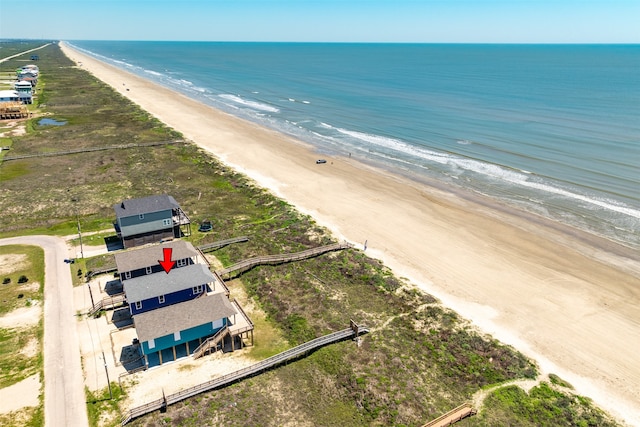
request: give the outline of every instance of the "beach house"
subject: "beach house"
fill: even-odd
[[[159,241],[170,238],[186,236],[191,234],[189,217],[185,213],[173,197],[165,194],[126,200],[113,206],[116,216],[116,221],[114,225],[116,232],[124,247],[129,248]]]
[[[18,102],[20,101],[20,97],[19,93],[15,90],[1,90],[0,93],[0,102]]]
[[[200,347],[205,339],[221,332],[227,332],[230,324],[234,323],[237,312],[224,293],[217,293],[207,295],[178,304],[171,305],[132,316],[140,344],[140,348],[147,367],[157,366],[167,362],[191,355]]]
[[[118,273],[121,281],[164,271],[158,261],[164,257],[164,249],[171,249],[171,259],[176,262],[173,268],[176,269],[195,264],[204,264],[210,266],[203,253],[189,242],[182,240],[175,240],[166,242],[159,245],[155,245],[133,248],[129,250],[115,253],[114,257]]]
[[[228,292],[222,281],[211,272],[205,264],[193,264],[180,268],[172,269],[169,273],[161,272],[142,276],[126,280],[122,282],[128,305],[133,316],[170,305],[182,303],[202,296],[206,294],[221,293],[227,296]]]
[[[25,104],[33,104],[33,88],[31,82],[27,81],[19,81],[14,84],[14,88],[18,95],[20,101]]]

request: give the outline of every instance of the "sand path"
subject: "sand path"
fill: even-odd
[[[303,143],[238,119],[81,54],[63,45],[66,54],[116,90],[226,163],[249,176],[332,230],[340,238],[359,243],[368,242],[367,254],[380,258],[400,276],[407,278],[500,340],[510,344],[537,360],[544,373],[556,373],[611,413],[631,424],[640,426],[640,364],[637,359],[640,351],[640,255],[636,252],[532,216],[513,212],[485,201],[463,198],[368,168],[349,158],[327,158],[328,164],[315,165],[317,155]]]

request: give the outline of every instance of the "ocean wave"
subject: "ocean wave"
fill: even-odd
[[[163,74],[155,71],[153,70],[144,69],[144,72],[150,74],[154,76],[161,77],[163,76]]]
[[[320,123],[321,127],[334,130],[342,134],[366,143],[375,145],[411,156],[450,167],[453,176],[469,171],[492,179],[544,193],[578,201],[635,218],[640,219],[640,211],[615,200],[597,197],[592,195],[582,194],[574,190],[568,190],[544,181],[539,177],[529,171],[513,169],[503,166],[482,161],[429,150],[411,145],[398,139],[372,134],[365,133],[334,127],[326,123]]]
[[[256,101],[246,100],[238,96],[230,94],[222,94],[217,96],[221,98],[255,109],[274,113],[278,113],[280,110],[277,108],[267,104],[261,103]]]

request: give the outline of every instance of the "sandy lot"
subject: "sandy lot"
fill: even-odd
[[[400,276],[405,277],[501,341],[511,344],[537,361],[544,373],[555,372],[608,411],[631,424],[640,425],[640,364],[638,360],[640,349],[640,255],[634,251],[539,218],[469,197],[464,197],[414,183],[360,164],[353,158],[328,158],[328,164],[317,166],[315,153],[303,143],[220,112],[128,73],[118,70],[63,46],[65,53],[104,82],[235,169],[246,174],[332,230],[338,238],[361,244],[368,242],[367,254],[380,258]]]
[[[7,413],[28,407],[36,406],[39,404],[38,397],[40,394],[41,383],[39,374],[27,378],[22,381],[11,386],[0,389],[0,413]],[[19,308],[8,313],[0,317],[0,328],[5,329],[9,329],[29,327],[37,325],[42,315],[42,307],[36,299],[31,306]],[[0,256],[0,275],[8,274],[23,267],[26,263],[26,255],[22,254],[6,254]],[[38,343],[34,336],[34,339],[28,342],[26,346],[16,350],[20,353],[28,357],[33,357],[38,349]],[[39,284],[36,283],[32,286],[39,287]]]

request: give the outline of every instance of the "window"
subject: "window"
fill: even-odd
[[[166,303],[165,302],[165,297],[164,295],[160,295],[158,298],[160,304]]]
[[[155,348],[155,343],[154,339],[150,339],[148,342],[148,346],[150,350],[151,349]]]
[[[153,270],[152,271],[152,267],[146,267],[146,274],[149,275],[147,274],[152,274]]]
[[[135,308],[138,310],[142,309],[142,301],[136,301],[135,304]]]
[[[180,341],[181,338],[180,331],[174,333],[174,341]]]
[[[163,219],[163,226],[171,226],[172,224],[172,220],[170,219]]]
[[[139,218],[140,220],[144,219],[144,214],[139,214]]]
[[[203,292],[204,290],[204,285],[199,285],[195,287],[193,287],[193,294],[199,294]]]
[[[181,259],[177,260],[177,267],[183,267],[187,265],[187,259]]]
[[[131,279],[131,272],[129,271],[125,272],[124,275],[125,279]]]

